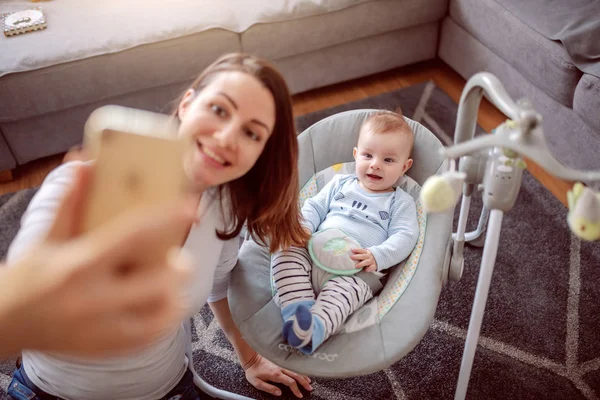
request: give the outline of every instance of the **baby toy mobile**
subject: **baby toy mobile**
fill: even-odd
[[[424,210],[429,213],[442,212],[454,207],[463,193],[457,230],[453,237],[453,245],[449,276],[453,280],[458,280],[462,274],[464,261],[463,250],[465,242],[484,246],[480,271],[456,390],[455,399],[465,398],[497,252],[500,232],[503,215],[513,207],[519,191],[525,162],[522,157],[527,157],[551,174],[564,180],[589,182],[600,180],[600,171],[578,171],[563,165],[548,151],[542,129],[542,118],[526,99],[514,103],[494,74],[480,73],[473,76],[467,83],[460,99],[454,145],[443,149],[443,153],[450,162],[449,171],[429,178],[423,185],[420,197]],[[573,233],[582,239],[590,241],[600,239],[600,194],[577,182],[568,194],[568,224]],[[510,118],[489,134],[474,138],[474,134],[478,110],[484,91],[492,103]],[[465,232],[471,197],[475,188],[482,188],[483,208],[478,227],[474,232]]]

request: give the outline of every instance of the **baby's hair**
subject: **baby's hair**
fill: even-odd
[[[361,133],[365,127],[370,128],[373,133],[397,133],[401,134],[409,139],[409,154],[411,154],[414,143],[414,133],[404,118],[401,109],[397,107],[396,111],[382,110],[377,111],[366,118],[361,127]]]

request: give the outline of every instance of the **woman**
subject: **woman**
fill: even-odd
[[[241,54],[230,54],[221,58],[204,70],[182,97],[174,114],[180,120],[179,135],[193,143],[183,160],[186,175],[201,195],[200,204],[201,222],[191,228],[183,247],[191,256],[194,270],[187,297],[192,305],[188,315],[196,314],[207,299],[219,324],[232,344],[251,385],[279,396],[281,391],[266,381],[278,382],[289,386],[296,396],[302,397],[296,382],[311,391],[308,378],[280,368],[260,356],[244,341],[232,320],[226,296],[229,275],[237,260],[238,242],[237,236],[245,222],[250,233],[260,240],[269,243],[272,250],[303,244],[308,237],[299,223],[297,162],[298,152],[289,93],[283,78],[271,65],[257,58]],[[166,399],[177,396],[181,399],[197,399],[185,352],[186,337],[182,326],[175,332],[168,332],[160,339],[138,352],[125,357],[109,359],[76,359],[59,355],[27,351],[23,353],[23,365],[15,374],[8,393],[14,397],[13,385],[24,391],[80,400],[121,399]],[[67,163],[49,175],[23,217],[22,226],[9,251],[9,260],[25,252],[45,231],[55,212],[54,207],[70,181],[75,163]]]

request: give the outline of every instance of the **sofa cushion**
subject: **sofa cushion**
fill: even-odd
[[[450,8],[450,15],[453,20],[482,43],[512,66],[535,85],[565,106],[572,107],[575,88],[582,74],[573,63],[568,53],[561,43],[549,40],[524,23],[516,16],[504,7],[503,0],[452,0]],[[539,16],[543,17],[544,13],[540,11]]]
[[[445,15],[447,8],[447,0],[373,0],[332,12],[319,14],[299,19],[295,13],[290,13],[284,16],[280,21],[267,24],[262,23],[254,25],[242,33],[242,47],[245,51],[263,56],[269,59],[279,59],[294,55],[322,49],[331,46],[367,37],[440,20]]]
[[[17,36],[3,42],[3,52],[11,57],[0,57],[0,76],[9,73],[31,70],[99,55],[121,51],[137,46],[176,38],[217,28],[239,33],[256,23],[281,21],[291,17],[299,18],[340,9],[369,0],[302,0],[274,1],[255,0],[233,1],[211,0],[170,0],[166,2],[150,2],[143,0],[108,0],[104,1],[88,0],[78,0],[76,8],[70,1],[55,1],[42,4],[48,23],[47,29],[31,34]],[[0,4],[0,12],[8,12],[26,9],[35,6],[26,0],[3,0]]]
[[[588,125],[600,133],[600,78],[589,74],[584,74],[577,85],[574,98],[574,110]]]
[[[600,1],[592,0],[501,0],[502,5],[514,15],[548,39],[560,41],[565,47],[573,62],[580,70],[593,76],[600,77],[600,26]],[[544,10],[542,15],[539,11]]]
[[[9,93],[0,100],[0,121],[13,121],[152,87],[190,81],[209,63],[223,53],[241,50],[238,33],[259,22],[274,22],[290,18],[300,18],[342,9],[368,0],[296,0],[269,2],[261,0],[246,0],[242,2],[214,0],[174,0],[167,2],[149,2],[141,0],[111,1],[79,0],[76,7],[69,1],[55,1],[42,4],[48,21],[48,28],[42,31],[4,39],[0,61],[0,93]],[[30,2],[23,0],[7,0],[0,3],[0,12],[22,10],[33,6]]]
[[[530,100],[534,107],[543,117],[543,128],[547,146],[556,158],[564,164],[570,167],[586,170],[600,170],[600,138],[597,131],[588,126],[573,109],[565,106],[549,96],[535,85],[512,66],[459,26],[448,16],[442,24],[439,57],[466,79],[481,71],[487,71],[497,76],[510,96],[515,100],[523,98]]]
[[[438,22],[433,22],[346,42],[319,50],[298,54],[280,59],[273,60],[286,79],[293,94],[377,73],[397,67],[435,58],[436,54],[439,26]]]
[[[238,35],[221,29],[213,29],[208,31],[175,39],[140,46],[127,50],[50,66],[32,71],[10,74],[0,77],[0,122],[14,121],[45,114],[154,87],[159,87],[175,83],[187,83],[193,80],[201,70],[223,53],[240,50]],[[165,104],[173,99],[165,98]]]
[[[96,109],[107,104],[114,104],[157,112],[167,113],[177,104],[168,100],[175,99],[188,85],[176,84],[155,87],[115,97],[80,105],[64,110],[32,117],[17,121],[0,123],[0,129],[18,165],[43,157],[64,152],[74,145],[81,143],[84,125],[91,113]],[[0,163],[4,160],[0,152]]]

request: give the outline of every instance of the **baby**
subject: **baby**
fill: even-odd
[[[340,329],[349,316],[371,298],[382,286],[380,280],[383,271],[399,263],[410,255],[418,239],[418,223],[415,203],[411,196],[399,188],[392,187],[414,162],[410,157],[414,141],[413,133],[401,114],[388,111],[380,111],[368,117],[361,127],[357,146],[353,151],[356,167],[356,175],[337,175],[315,196],[307,200],[302,209],[305,227],[313,235],[326,229],[338,228],[357,241],[361,247],[353,249],[350,257],[361,271],[353,275],[335,275],[313,267],[314,263],[307,249],[294,247],[273,255],[271,268],[284,321],[282,336],[292,346],[307,354],[311,354],[329,337]]]

